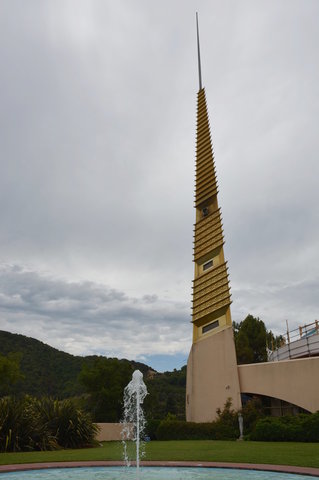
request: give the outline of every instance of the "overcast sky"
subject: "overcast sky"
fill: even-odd
[[[285,332],[287,318],[291,329],[319,317],[319,127],[319,0],[163,0],[159,2],[147,0],[0,0],[0,8],[0,312],[0,329],[31,336],[62,350],[79,355],[100,354],[144,361],[158,370],[178,368],[186,362],[191,343],[191,309],[193,210],[197,76],[195,12],[199,10],[203,78],[210,116],[225,235],[225,254],[229,264],[233,320],[240,321],[249,313],[260,317],[275,333]]]

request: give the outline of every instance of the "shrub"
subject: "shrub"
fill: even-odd
[[[92,423],[90,416],[79,409],[75,405],[71,400],[65,400],[61,402],[48,398],[44,398],[40,400],[27,396],[20,399],[8,397],[0,399],[0,451],[16,451],[49,450],[60,448],[78,448],[92,444],[98,429],[96,425]]]
[[[180,421],[168,421],[164,420],[160,424],[156,432],[156,438],[159,440],[203,440],[207,439],[212,440],[227,440],[235,439],[239,436],[237,430],[230,427],[230,426],[215,422],[207,423],[199,423]]]
[[[50,398],[44,398],[38,401],[38,409],[40,413],[41,422],[56,440],[59,446],[65,448],[78,448],[92,444],[98,429],[97,425],[92,423],[90,415],[77,408],[74,402],[69,399],[61,401],[54,400]]]
[[[283,441],[286,435],[285,428],[281,423],[279,418],[266,417],[257,421],[254,431],[250,435],[251,440],[276,441]]]
[[[319,442],[319,412],[312,414],[302,414],[295,416],[273,417],[267,417],[257,420],[255,427],[250,436],[251,440],[264,441],[291,441],[314,442]]]
[[[157,420],[151,419],[153,420],[148,420],[146,426],[146,433],[150,438],[152,440],[157,440],[157,430],[161,422],[161,420]]]
[[[207,436],[208,428],[204,434],[205,425],[201,424],[197,424],[192,422],[188,422],[175,420],[163,420],[160,424],[157,430],[156,435],[158,440],[193,440],[210,438],[210,435]]]
[[[253,398],[246,403],[242,408],[241,412],[243,416],[244,424],[244,434],[246,435],[250,433],[254,430],[256,423],[259,419],[265,417],[265,412],[261,400],[258,398]]]
[[[57,448],[55,438],[51,438],[50,434],[46,428],[46,426],[41,423],[34,399],[28,396],[19,399],[7,397],[0,399],[0,451],[4,452],[9,451],[17,452],[17,451],[40,450]]]
[[[91,415],[76,408],[71,400],[65,400],[61,402],[55,402],[56,419],[57,425],[56,436],[59,445],[65,448],[77,448],[87,446],[93,442],[98,429],[97,425],[92,423]]]
[[[217,409],[217,420],[213,424],[215,425],[216,439],[229,439],[238,438],[239,434],[238,413],[232,409],[232,403],[231,398],[228,398],[224,406],[224,410]]]
[[[166,419],[161,422],[156,432],[156,436],[158,440],[201,440],[205,439],[218,440],[229,440],[238,438],[239,434],[238,419],[237,413],[231,409],[231,400],[228,399],[222,411],[220,410],[217,411],[217,420],[209,423],[198,423],[181,421],[170,419]]]
[[[319,442],[319,411],[311,415],[304,415],[303,422],[304,441],[311,442]]]
[[[29,431],[27,419],[25,417],[24,406],[19,402],[14,399],[12,400],[7,397],[0,399],[0,452],[13,451],[18,451],[28,446],[23,437],[20,438],[19,432],[21,429],[21,425],[24,425],[24,431]]]

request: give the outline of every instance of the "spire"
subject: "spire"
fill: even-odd
[[[198,12],[196,12],[196,18],[197,36],[197,41],[198,59],[198,65],[199,83],[199,90],[203,89],[202,88],[202,84],[201,65],[200,50],[199,33],[198,16]]]
[[[214,157],[210,131],[210,127],[206,99],[205,90],[201,89],[198,93],[197,106],[197,124],[196,147],[196,183],[195,202],[197,206],[217,193],[218,189],[214,161]]]
[[[231,316],[230,307],[231,301],[227,263],[224,257],[224,239],[221,213],[217,200],[218,189],[213,150],[206,99],[205,90],[202,86],[199,41],[198,17],[196,13],[199,79],[199,90],[197,96],[196,170],[195,191],[195,199],[196,219],[194,235],[194,256],[195,270],[193,288],[193,307],[192,320],[194,327],[193,343],[201,339],[231,326]]]
[[[197,94],[196,168],[195,189],[195,204],[196,218],[194,228],[194,272],[192,310],[193,341],[187,365],[186,404],[186,421],[209,422],[216,419],[216,413],[230,396],[237,410],[241,408],[240,388],[232,326],[230,305],[231,301],[228,270],[224,255],[224,240],[221,213],[218,203],[218,190],[205,90],[202,85],[199,38],[198,18],[196,14],[199,84],[199,90]]]

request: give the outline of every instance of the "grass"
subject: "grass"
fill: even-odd
[[[224,441],[207,441],[155,441],[146,444],[146,460],[184,460],[234,462],[289,465],[315,467],[319,468],[319,443],[267,442],[246,442]],[[103,442],[102,446],[86,449],[40,452],[0,453],[0,464],[34,463],[43,462],[75,461],[88,460],[122,460],[122,446],[120,442]]]

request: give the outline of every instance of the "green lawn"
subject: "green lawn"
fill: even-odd
[[[212,461],[275,464],[315,467],[319,468],[319,443],[252,442],[220,441],[154,441],[146,444],[146,455],[145,460],[179,460]],[[0,464],[70,461],[91,460],[122,460],[122,446],[120,442],[104,442],[102,446],[94,448],[74,450],[65,450],[45,452],[15,453],[0,453]]]

